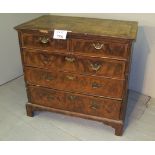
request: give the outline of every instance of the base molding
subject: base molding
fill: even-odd
[[[77,117],[88,119],[96,121],[103,122],[105,124],[110,126],[115,129],[115,135],[120,136],[122,136],[123,132],[123,121],[121,120],[114,120],[106,118],[99,117],[95,116],[88,115],[74,112],[62,110],[61,109],[57,109],[49,107],[47,107],[35,104],[29,103],[28,104],[27,102],[26,107],[27,116],[33,117],[34,115],[34,111],[50,111],[52,112],[64,114]]]

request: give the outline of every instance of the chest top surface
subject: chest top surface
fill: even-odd
[[[22,24],[15,27],[16,30],[41,30],[54,31],[54,29],[71,31],[71,33],[77,33],[95,35],[106,36],[111,37],[128,39],[135,40],[136,38],[137,31],[138,27],[138,23],[135,21],[123,21],[119,20],[103,19],[90,18],[78,17],[58,16],[49,15],[45,15],[40,17]]]

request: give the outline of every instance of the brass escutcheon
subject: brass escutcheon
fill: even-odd
[[[75,101],[77,97],[73,95],[69,95],[71,96],[68,96],[68,99],[71,101]]]
[[[72,76],[67,75],[66,78],[70,80],[74,80],[75,78],[76,77]]]
[[[99,105],[100,104],[96,103],[96,101],[93,101],[89,104],[91,104],[90,108],[94,110],[95,110],[99,109]]]
[[[98,83],[94,82],[92,84],[92,88],[98,88],[102,87],[102,85]]]
[[[44,37],[39,37],[40,42],[44,44],[47,44],[49,41],[49,37],[43,36]]]

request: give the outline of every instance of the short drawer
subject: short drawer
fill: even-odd
[[[129,55],[129,49],[128,51],[129,45],[124,43],[119,43],[101,40],[97,40],[89,39],[91,40],[83,39],[72,39],[72,46],[71,48],[73,52],[86,53],[84,54],[97,55],[103,57],[103,56],[106,57],[122,59],[128,59]]]
[[[36,87],[30,86],[28,88],[30,96],[30,102],[33,104],[35,104],[62,110],[75,112],[84,114],[102,117],[119,120],[119,117],[121,105],[121,101],[107,99],[89,96],[76,94],[59,91],[54,90],[41,87]]]
[[[57,72],[39,69],[36,68],[26,67],[25,72],[26,76],[26,80],[28,84],[33,85],[38,85],[50,88],[75,92],[93,95],[99,96],[103,96],[108,97],[117,98],[121,99],[123,95],[124,81],[125,80],[119,80],[94,76],[86,76],[68,73],[62,72]]]
[[[125,66],[126,62],[124,61],[113,60],[100,58],[90,57],[79,56],[63,54],[56,54],[52,53],[52,54],[46,52],[30,50],[25,49],[23,53],[24,53],[24,62],[26,66],[30,66],[34,67],[50,69],[55,70],[65,71],[73,73],[84,74],[91,75],[104,76],[114,78],[118,78],[123,79],[125,75]]]
[[[52,34],[44,33],[46,34],[40,33],[22,33],[22,47],[32,49],[36,49],[47,50],[51,52],[54,51],[67,51],[69,47],[68,48],[69,43],[67,38],[67,40],[53,39],[52,36],[53,38]]]

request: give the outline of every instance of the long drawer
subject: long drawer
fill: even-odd
[[[104,96],[108,97],[117,98],[121,99],[123,95],[124,84],[125,80],[119,80],[107,78],[100,77],[94,76],[86,76],[74,74],[69,73],[52,71],[39,69],[38,68],[26,67],[25,70],[26,80],[28,84],[33,85],[39,85],[50,88],[68,91],[81,93],[99,96]]]
[[[86,74],[90,75],[93,74],[99,76],[104,76],[108,77],[117,78],[123,79],[125,75],[125,61],[121,61],[115,60],[106,59],[94,57],[77,56],[69,54],[61,54],[42,52],[44,51],[29,50],[25,49],[24,52],[24,62],[26,66],[30,66],[35,67],[46,69],[51,69],[65,71],[81,74]]]
[[[82,95],[71,93],[64,92],[62,91],[58,91],[41,87],[36,87],[30,86],[28,88],[30,95],[30,101],[32,104],[43,105],[41,106],[51,107],[56,109],[60,109],[84,114],[102,117],[119,120],[119,117],[121,105],[121,101],[107,99],[89,96]]]

